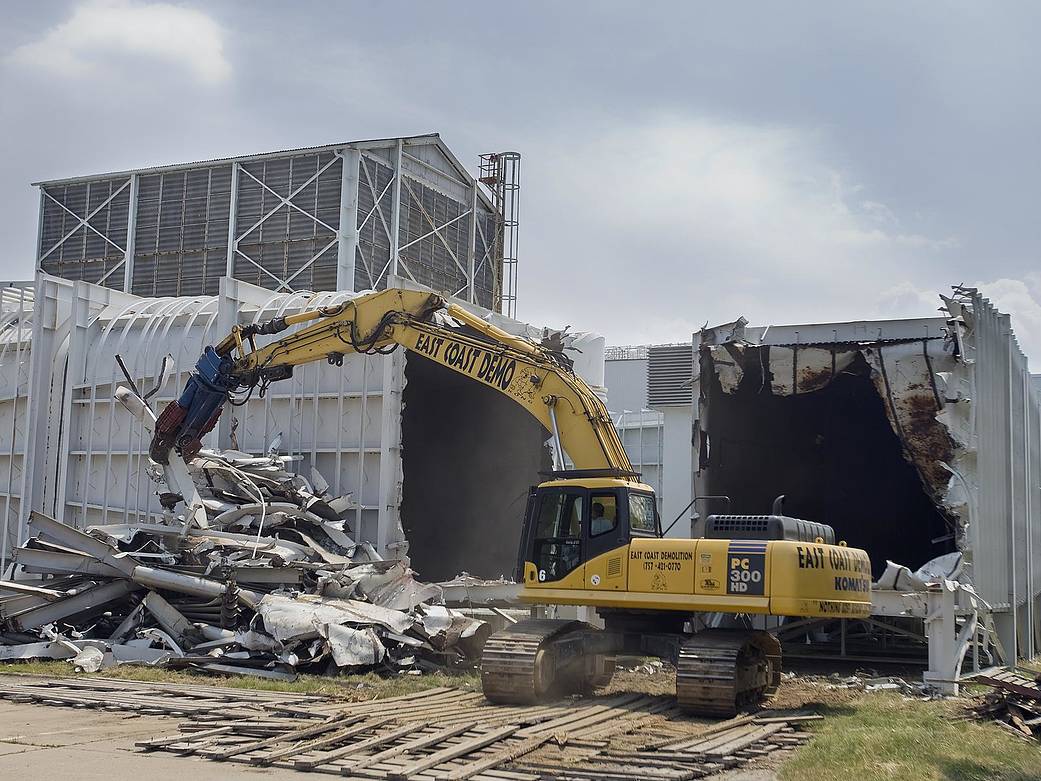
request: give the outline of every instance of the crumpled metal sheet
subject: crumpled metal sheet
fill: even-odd
[[[276,594],[269,594],[262,597],[256,611],[261,617],[267,632],[280,641],[303,639],[317,635],[318,627],[327,624],[379,625],[392,632],[403,633],[414,625],[415,619],[407,613],[391,610],[355,600],[327,598],[312,594],[302,594],[292,597]]]
[[[359,595],[375,605],[395,610],[409,611],[422,604],[441,599],[442,595],[440,587],[434,584],[421,583],[415,579],[413,571],[402,562],[395,562],[391,565],[381,564],[363,564],[354,566],[338,573],[329,573],[319,584],[320,590],[333,596],[346,596]]]
[[[376,633],[371,627],[357,629],[347,626],[335,624],[324,624],[318,628],[318,634],[327,641],[334,661],[339,667],[352,667],[371,666],[382,661],[386,655],[386,649]]]

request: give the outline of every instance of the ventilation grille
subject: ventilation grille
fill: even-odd
[[[621,558],[612,558],[608,560],[607,571],[607,575],[609,578],[621,576]]]
[[[717,515],[713,516],[714,524],[714,530],[718,532],[751,532],[760,533],[767,532],[769,528],[769,518],[765,516],[735,516]]]
[[[692,401],[692,345],[671,345],[653,346],[649,348],[647,388],[648,405],[652,407],[664,405],[689,405]]]

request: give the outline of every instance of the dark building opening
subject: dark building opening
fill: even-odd
[[[551,469],[551,456],[546,444],[549,434],[525,409],[501,394],[413,352],[406,357],[402,420],[403,491],[401,517],[413,567],[424,581],[449,579],[463,571],[485,578],[512,577],[516,564],[519,540],[529,487],[540,482],[539,472]]]
[[[702,393],[707,395],[700,458],[699,495],[722,494],[732,497],[732,513],[767,514],[775,497],[785,494],[784,514],[833,525],[839,539],[869,552],[876,579],[885,568],[887,559],[915,568],[933,558],[956,549],[949,524],[926,491],[914,466],[905,458],[899,438],[894,433],[866,361],[859,353],[849,366],[829,380],[821,389],[789,396],[773,395],[766,365],[754,357],[743,362],[744,374],[734,393],[724,393],[710,358],[702,357]],[[718,503],[708,508],[708,512],[726,512]]]

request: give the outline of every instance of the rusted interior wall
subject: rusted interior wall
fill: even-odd
[[[768,513],[774,496],[786,494],[785,514],[831,524],[841,539],[869,551],[877,577],[888,559],[914,567],[955,548],[947,520],[928,495],[914,466],[906,459],[864,357],[858,354],[850,364],[815,391],[793,395],[774,395],[768,376],[769,360],[745,359],[743,375],[734,392],[725,394],[710,359],[702,358],[701,391],[706,395],[702,425],[710,433],[701,437],[698,494],[729,494],[736,513]]]
[[[411,352],[406,360],[402,421],[403,490],[401,516],[413,567],[425,581],[447,579],[463,571],[482,577],[512,577],[516,563],[519,538],[529,486],[539,483],[539,472],[551,469],[551,456],[546,444],[549,433],[523,409],[499,393]]]

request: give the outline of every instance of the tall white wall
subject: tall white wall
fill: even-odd
[[[691,536],[691,508],[684,509],[691,501],[693,488],[692,449],[692,408],[688,405],[672,405],[659,408],[664,412],[663,434],[662,509],[661,513],[663,525],[668,527],[682,512],[682,516],[669,533],[670,537],[687,538]]]

